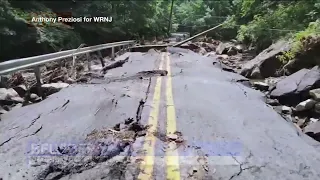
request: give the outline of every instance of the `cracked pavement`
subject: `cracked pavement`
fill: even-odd
[[[162,76],[161,96],[159,103],[159,110],[156,140],[154,151],[153,179],[166,179],[166,163],[164,150],[168,145],[165,140],[166,132],[167,107],[171,106],[175,108],[176,130],[181,133],[185,142],[177,147],[179,158],[179,169],[181,179],[234,180],[248,180],[252,179],[271,180],[299,180],[306,179],[311,180],[320,179],[320,155],[316,148],[319,144],[305,135],[298,136],[295,128],[264,103],[264,95],[260,92],[247,87],[240,83],[246,78],[231,72],[223,71],[220,67],[212,65],[212,58],[204,57],[190,51],[177,48],[169,48],[169,53],[171,72],[173,105],[168,105],[166,101],[166,82],[168,77]],[[84,140],[91,131],[105,127],[113,127],[117,124],[131,118],[139,121],[144,125],[148,125],[148,118],[153,107],[153,97],[157,78],[162,72],[150,75],[148,71],[157,70],[161,61],[161,53],[151,51],[147,53],[126,53],[117,59],[130,56],[129,61],[121,67],[109,70],[105,75],[106,80],[96,79],[94,84],[76,84],[62,90],[39,103],[12,110],[8,113],[3,115],[0,124],[0,176],[3,180],[28,179],[40,179],[38,175],[50,167],[54,157],[49,157],[36,166],[29,165],[30,142],[48,143],[56,143],[79,142]],[[53,173],[46,175],[45,179],[89,179],[136,179],[140,171],[140,165],[144,140],[144,136],[136,138],[130,146],[126,146],[120,154],[109,160],[86,165],[82,164],[80,170],[76,166],[69,169],[67,175],[60,176]],[[69,161],[77,161],[71,157],[65,157]]]

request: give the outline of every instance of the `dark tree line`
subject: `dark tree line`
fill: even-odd
[[[53,1],[41,0],[20,1],[14,0],[0,0],[0,61],[58,51],[58,50],[76,48],[82,43],[90,45],[132,39],[162,37],[168,35],[168,29],[171,1],[165,0],[122,0],[112,1],[94,0],[88,1],[66,0]],[[245,43],[262,48],[266,47],[277,39],[291,37],[298,39],[311,34],[319,34],[320,0],[297,1],[253,0],[185,0],[174,0],[171,32],[178,31],[189,32],[193,34],[207,29],[223,22],[227,22],[225,26],[209,35],[217,39],[237,39]],[[112,16],[112,23],[74,23],[71,27],[61,23],[49,26],[33,26],[27,23],[34,14],[46,14],[52,16],[69,11],[74,17]]]

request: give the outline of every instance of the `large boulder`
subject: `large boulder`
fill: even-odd
[[[20,97],[18,93],[12,88],[7,89],[5,88],[0,88],[0,104],[3,105],[11,105],[15,103],[20,103],[24,101],[24,99]]]
[[[320,70],[318,66],[316,66],[309,70],[307,69],[302,69],[299,71],[279,81],[276,85],[276,87],[272,90],[270,94],[271,98],[275,98],[279,99],[280,103],[284,104],[293,105],[305,100],[309,98],[310,97],[309,92],[310,89],[319,88],[320,86]]]
[[[316,103],[314,109],[316,113],[320,114],[320,103],[318,103],[320,102]]]
[[[289,50],[291,46],[289,42],[283,41],[278,41],[278,42],[272,45],[268,48],[263,51],[253,59],[244,64],[240,73],[242,75],[246,77],[255,78],[263,78],[268,77],[275,76],[276,71],[281,67],[282,63],[277,57],[279,55]]]
[[[8,86],[9,77],[7,76],[0,76],[0,88],[7,88]]]
[[[267,91],[269,89],[269,85],[267,83],[261,82],[255,82],[253,83],[253,87],[254,87],[259,90],[263,91]]]
[[[320,88],[311,90],[310,91],[309,93],[312,98],[318,101],[320,101]]]
[[[64,88],[68,87],[69,85],[70,84],[59,82],[61,83],[42,84],[44,85],[41,86],[44,91],[44,92],[46,95],[50,95],[59,91]]]
[[[231,45],[227,43],[223,43],[221,42],[216,49],[216,53],[220,55],[222,54],[226,54],[228,50],[228,49],[230,46]]]
[[[309,100],[304,100],[306,101],[301,102],[295,107],[296,111],[303,111],[308,110],[313,108],[316,103],[316,101],[312,99],[307,99]]]
[[[14,97],[18,97],[19,95],[14,89],[10,88],[8,89],[4,88],[0,88],[0,100],[9,100]]]
[[[205,46],[206,51],[210,52],[211,51],[215,51],[216,50],[216,46],[215,45],[210,43],[206,43],[206,48]]]
[[[310,125],[306,126],[305,130],[304,128],[305,133],[316,140],[320,142],[320,121],[316,121],[318,122],[311,123]]]
[[[21,84],[22,85],[19,85],[13,88],[19,95],[20,97],[24,97],[27,91],[27,87],[25,85]]]
[[[302,41],[303,46],[303,50],[296,54],[295,58],[287,63],[283,68],[286,72],[291,74],[292,73],[296,72],[303,68],[310,68],[320,64],[320,50],[319,52],[320,46],[320,36],[309,36]]]

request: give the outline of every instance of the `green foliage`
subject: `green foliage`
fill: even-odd
[[[311,38],[316,37],[320,38],[320,20],[316,20],[318,21],[312,22],[310,23],[308,27],[304,30],[299,32],[292,35],[293,43],[292,42],[292,47],[289,51],[282,53],[284,54],[278,57],[283,63],[287,63],[289,61],[294,59],[299,53],[303,53],[304,50],[308,48],[308,43],[309,42],[305,43],[308,38]]]
[[[158,35],[166,34],[168,21],[164,19],[167,15],[169,4],[167,1],[128,1],[124,0],[110,1],[93,0],[89,1],[72,1],[68,0],[62,1],[55,1],[33,0],[29,1],[7,0],[0,0],[0,44],[1,48],[0,57],[0,61],[2,60],[35,55],[52,52],[63,49],[77,48],[81,43],[85,43],[89,45],[132,39],[137,39],[143,36],[147,38]],[[71,12],[73,17],[91,17],[98,16],[113,17],[113,23],[76,23],[71,27],[61,23],[49,24],[43,24],[40,26],[30,23],[32,18],[38,16],[55,17],[62,12]]]
[[[310,16],[310,12],[314,9],[313,3],[302,2],[282,3],[280,3],[275,6],[272,6],[272,8],[268,8],[267,13],[254,15],[252,20],[246,24],[240,26],[237,38],[241,41],[250,42],[264,48],[270,45],[272,42],[277,40],[293,32],[303,30],[308,24],[311,21],[315,18],[315,13]]]

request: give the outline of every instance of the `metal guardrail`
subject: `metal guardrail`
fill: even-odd
[[[63,51],[43,55],[24,58],[11,60],[1,63],[0,64],[0,75],[4,75],[10,73],[15,72],[19,70],[35,67],[42,65],[46,63],[66,58],[79,55],[88,53],[105,49],[112,48],[112,58],[114,58],[114,47],[123,46],[128,46],[133,45],[135,41],[133,40],[129,40],[131,41],[126,41],[111,43],[104,44],[87,47],[82,48]]]
[[[73,62],[75,62],[75,58],[79,55],[86,54],[88,62],[88,68],[90,68],[90,52],[98,51],[99,55],[102,57],[100,50],[111,48],[112,50],[111,54],[111,58],[114,59],[115,55],[114,47],[119,47],[120,52],[124,49],[128,49],[135,43],[134,39],[129,41],[126,41],[111,43],[104,44],[81,48],[63,51],[43,55],[24,58],[11,60],[1,63],[0,64],[0,83],[1,81],[1,75],[3,75],[14,72],[24,69],[30,68],[34,68],[34,71],[36,78],[38,93],[44,99],[46,98],[42,90],[41,86],[42,82],[41,81],[40,66],[46,63],[63,59],[70,57],[73,57]],[[102,67],[104,66],[104,62],[102,58],[101,61]],[[122,50],[121,46],[125,47]]]

